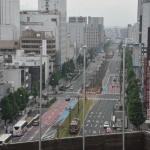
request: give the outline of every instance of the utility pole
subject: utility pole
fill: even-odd
[[[83,46],[84,52],[84,62],[83,75],[83,150],[85,150],[85,119],[84,121],[85,117],[85,101],[86,97],[85,84],[85,75],[86,61],[86,46]]]
[[[125,135],[124,131],[125,125],[125,111],[124,113],[125,109],[125,45],[123,45],[123,102],[122,100],[123,104],[122,102],[123,106],[123,121],[122,130],[123,134],[122,139],[123,137],[122,141],[123,139],[123,150],[125,150]]]
[[[39,125],[39,150],[41,150],[41,120],[42,122],[41,114],[41,110],[42,96],[42,50],[43,46],[40,46],[40,113],[39,120],[40,118]]]

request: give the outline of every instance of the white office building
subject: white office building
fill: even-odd
[[[4,68],[4,81],[11,82],[12,82],[12,86],[14,90],[19,89],[17,88],[23,87],[28,90],[29,83],[28,78],[29,80],[28,69],[29,68],[19,68],[18,65],[14,65],[16,66],[7,66],[5,70]]]
[[[77,48],[82,48],[85,43],[85,30],[86,24],[84,23],[67,23],[67,35],[70,35],[70,44],[73,45],[76,43]]]
[[[139,24],[137,23],[135,23],[133,27],[133,39],[135,44],[138,44],[139,42]]]
[[[19,67],[26,66],[24,67],[36,66],[40,66],[40,57],[39,55],[35,55],[35,53],[24,53],[24,50],[16,50],[16,55],[14,56],[12,56],[12,63],[7,64],[7,65],[11,65],[13,66],[17,64]],[[49,78],[49,75],[52,71],[53,73],[53,63],[51,61],[51,57],[49,55],[43,56],[42,59],[42,64],[45,64],[45,84],[46,82]]]
[[[58,59],[59,59],[58,65],[62,65],[66,60],[66,24],[67,8],[67,0],[56,0],[58,1],[54,0],[38,0],[38,10],[42,12],[48,12],[50,11],[59,12],[59,21],[58,26],[59,26],[58,30],[59,38],[59,48],[60,54],[58,55],[60,55]]]
[[[0,40],[11,40],[16,41],[14,40],[19,40],[20,36],[20,0],[0,0]]]

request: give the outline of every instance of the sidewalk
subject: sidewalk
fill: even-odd
[[[7,134],[8,132],[9,134],[12,129],[14,124],[18,123],[17,122],[18,121],[26,115],[28,111],[36,107],[37,105],[37,103],[34,103],[34,106],[31,107],[31,106],[26,107],[26,113],[23,114],[25,115],[17,116],[17,120],[16,122],[16,119],[14,123],[8,123],[9,121],[8,119],[6,125],[7,127],[8,125],[8,129],[7,132],[8,130]],[[5,124],[4,120],[1,120],[0,123],[0,135],[7,133],[6,132],[6,129],[4,128]]]

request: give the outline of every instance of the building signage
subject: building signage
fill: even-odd
[[[42,55],[47,55],[47,40],[42,40]]]
[[[146,80],[147,75],[146,77],[147,71],[147,60],[148,59],[144,58],[144,100],[146,103],[147,97],[147,93],[146,89],[147,85],[146,87],[147,82],[146,84],[147,78]]]
[[[146,76],[146,102],[145,100],[146,104],[146,108],[149,109],[149,102],[150,94],[149,96],[150,84],[150,76],[149,78],[150,72],[150,67],[147,67]]]
[[[147,119],[150,120],[150,109],[147,109]]]

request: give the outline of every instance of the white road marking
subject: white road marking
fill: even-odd
[[[90,120],[86,121],[89,122],[90,122]]]
[[[89,124],[85,125],[88,126],[88,125]]]
[[[97,124],[94,126],[97,127]]]
[[[92,128],[92,123],[91,126]]]
[[[99,132],[100,134],[100,129]]]
[[[101,124],[103,121],[102,119]]]
[[[99,123],[99,120],[96,120],[96,123]]]
[[[94,120],[93,121],[94,123]]]

